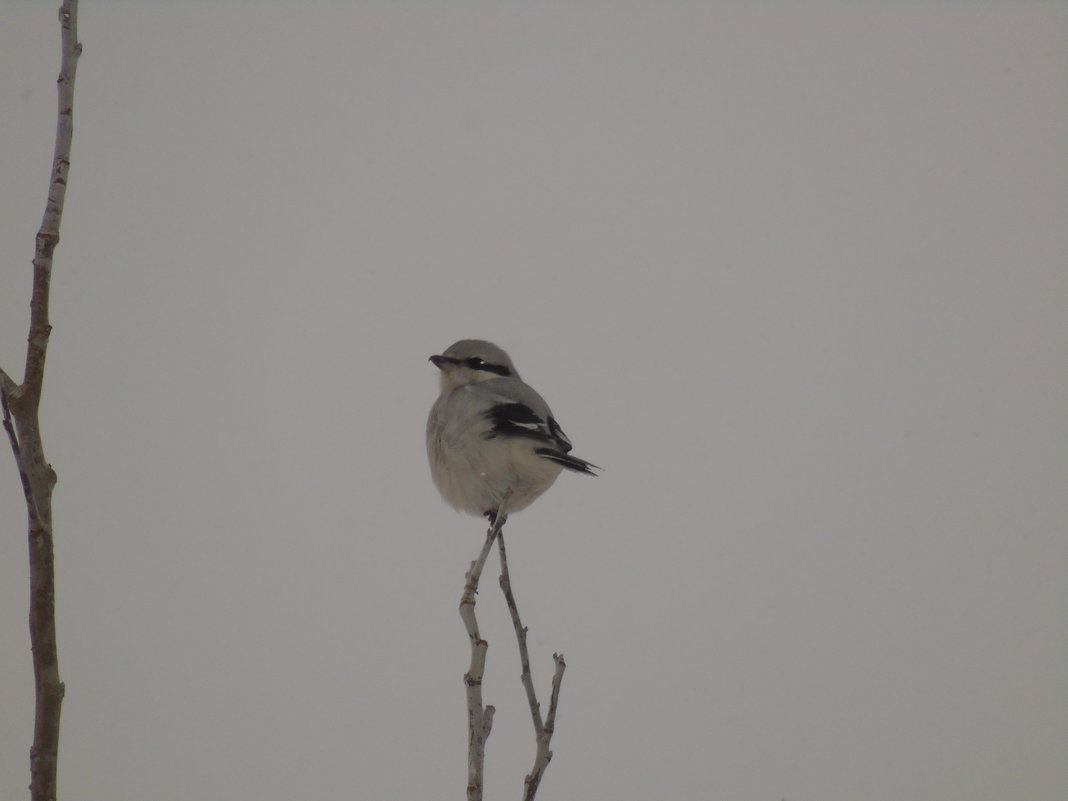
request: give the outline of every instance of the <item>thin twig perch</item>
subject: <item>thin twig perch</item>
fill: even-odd
[[[32,801],[55,801],[61,706],[65,688],[60,680],[56,641],[54,567],[51,502],[56,476],[45,457],[39,423],[39,409],[48,343],[51,330],[48,312],[53,253],[58,243],[69,170],[73,129],[73,97],[76,66],[82,48],[77,39],[77,0],[64,0],[59,12],[61,31],[61,66],[58,81],[58,111],[54,154],[45,212],[35,242],[29,333],[22,384],[18,384],[0,369],[0,397],[3,407],[3,422],[22,482],[27,507],[30,574],[30,607],[29,622],[35,684],[35,724],[30,756]]]
[[[543,722],[532,678],[527,643],[527,629],[522,624],[515,598],[512,591],[503,531],[506,514],[506,504],[512,493],[508,490],[498,509],[481,550],[467,573],[459,610],[471,643],[471,661],[466,677],[469,731],[469,747],[467,801],[481,801],[483,794],[485,747],[492,726],[494,706],[483,706],[481,688],[488,644],[480,635],[475,614],[475,599],[482,571],[494,541],[498,543],[501,571],[499,583],[505,597],[517,638],[521,664],[521,681],[526,693],[535,733],[536,749],[532,771],[525,777],[523,801],[533,801],[545,771],[552,757],[550,746],[554,731],[561,683],[566,666],[562,654],[553,653],[555,666],[548,711]]]
[[[530,669],[529,655],[527,645],[527,628],[522,624],[511,585],[504,539],[502,532],[497,538],[501,568],[500,585],[505,597],[517,638],[521,664],[521,681],[526,692],[535,733],[536,749],[534,764],[531,772],[525,779],[523,801],[533,801],[546,768],[552,757],[550,746],[554,730],[561,682],[566,665],[562,655],[554,653],[555,672],[553,678],[548,712],[543,723]]]

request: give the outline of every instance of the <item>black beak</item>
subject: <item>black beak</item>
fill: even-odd
[[[434,355],[428,358],[437,368],[444,369],[446,364],[455,364],[456,360],[440,355]]]

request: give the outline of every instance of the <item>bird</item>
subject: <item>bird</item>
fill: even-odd
[[[598,466],[570,454],[573,447],[543,398],[521,379],[507,352],[489,341],[464,338],[429,360],[440,370],[440,394],[429,413],[426,430],[427,454],[432,478],[443,499],[459,511],[487,517],[492,525],[503,498],[510,489],[504,516],[523,510],[545,492],[564,469],[595,477]]]

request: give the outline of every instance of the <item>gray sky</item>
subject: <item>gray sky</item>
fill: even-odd
[[[1068,8],[1059,3],[118,3],[83,3],[72,176],[55,271],[52,338],[43,409],[47,453],[55,468],[60,660],[67,691],[62,728],[61,795],[80,801],[334,798],[462,798],[467,766],[463,677],[469,647],[455,607],[484,527],[441,503],[426,470],[422,428],[437,387],[428,357],[462,336],[494,339],[547,398],[582,456],[606,467],[597,481],[564,475],[547,496],[508,523],[514,584],[530,634],[535,679],[545,694],[556,649],[569,660],[544,799],[731,799],[735,801],[1052,801],[1068,794],[1068,703],[1066,267],[1068,263]],[[0,365],[21,370],[32,251],[51,158],[58,46],[55,3],[7,1],[0,14]],[[32,710],[23,507],[11,458],[0,457],[0,798],[26,798]],[[514,642],[491,564],[478,609],[490,645],[485,699],[499,708],[488,751],[487,798],[516,797],[534,753]]]

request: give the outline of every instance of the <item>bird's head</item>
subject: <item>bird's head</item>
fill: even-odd
[[[456,342],[440,355],[431,356],[429,360],[441,371],[442,392],[449,391],[458,387],[504,377],[518,378],[518,374],[506,352],[494,344],[487,341],[469,339]]]

